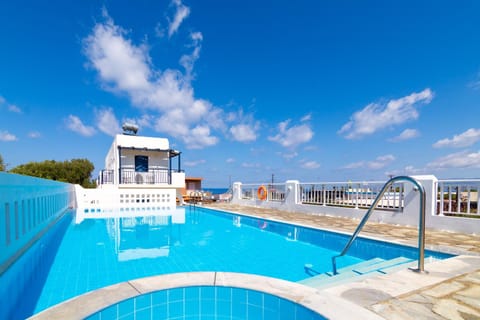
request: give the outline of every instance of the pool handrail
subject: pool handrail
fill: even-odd
[[[332,257],[332,270],[334,275],[338,274],[337,270],[336,259],[346,254],[350,247],[361,231],[373,212],[386,191],[395,183],[400,181],[407,182],[411,182],[414,186],[420,193],[419,227],[418,244],[418,250],[419,254],[418,261],[418,267],[413,271],[424,272],[424,260],[425,238],[425,207],[426,199],[425,190],[422,184],[415,179],[409,176],[396,176],[387,181],[364,216],[342,251],[340,254]]]

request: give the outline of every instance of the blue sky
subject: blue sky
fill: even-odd
[[[219,0],[59,1],[19,1],[0,2],[0,153],[10,168],[31,161],[87,158],[95,164],[95,176],[104,166],[104,158],[115,134],[120,132],[124,121],[138,123],[141,135],[167,137],[173,147],[182,151],[182,163],[187,175],[204,177],[204,187],[225,187],[231,181],[262,182],[295,179],[305,182],[385,179],[390,175],[434,174],[440,178],[478,177],[480,165],[480,1],[223,1]]]

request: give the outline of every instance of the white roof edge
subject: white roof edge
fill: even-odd
[[[169,141],[167,138],[151,137],[131,135],[117,134],[115,137],[115,141],[117,146],[128,148],[140,148],[162,150],[169,150],[170,146],[169,145]]]

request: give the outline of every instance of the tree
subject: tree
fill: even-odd
[[[0,154],[0,171],[6,171],[6,164],[5,166],[3,158]]]
[[[82,185],[84,187],[90,188],[95,187],[95,182],[90,179],[94,166],[88,159],[73,159],[69,161],[58,162],[53,160],[48,160],[41,162],[31,162],[20,165],[10,170],[10,172],[20,174],[59,181]]]

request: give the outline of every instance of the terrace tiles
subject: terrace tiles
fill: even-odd
[[[345,284],[324,290],[324,292],[338,296],[363,307],[386,319],[480,319],[480,235],[458,233],[434,230],[426,230],[426,248],[461,255],[457,257],[429,264],[426,268],[428,272],[424,273],[416,273],[409,270],[402,270],[395,273]],[[339,217],[334,217],[321,214],[308,214],[268,208],[244,206],[228,203],[210,203],[207,207],[241,214],[317,228],[349,233],[353,232],[360,221]],[[412,246],[416,246],[418,242],[418,229],[413,227],[386,224],[369,221],[361,232],[361,236],[385,240]]]

